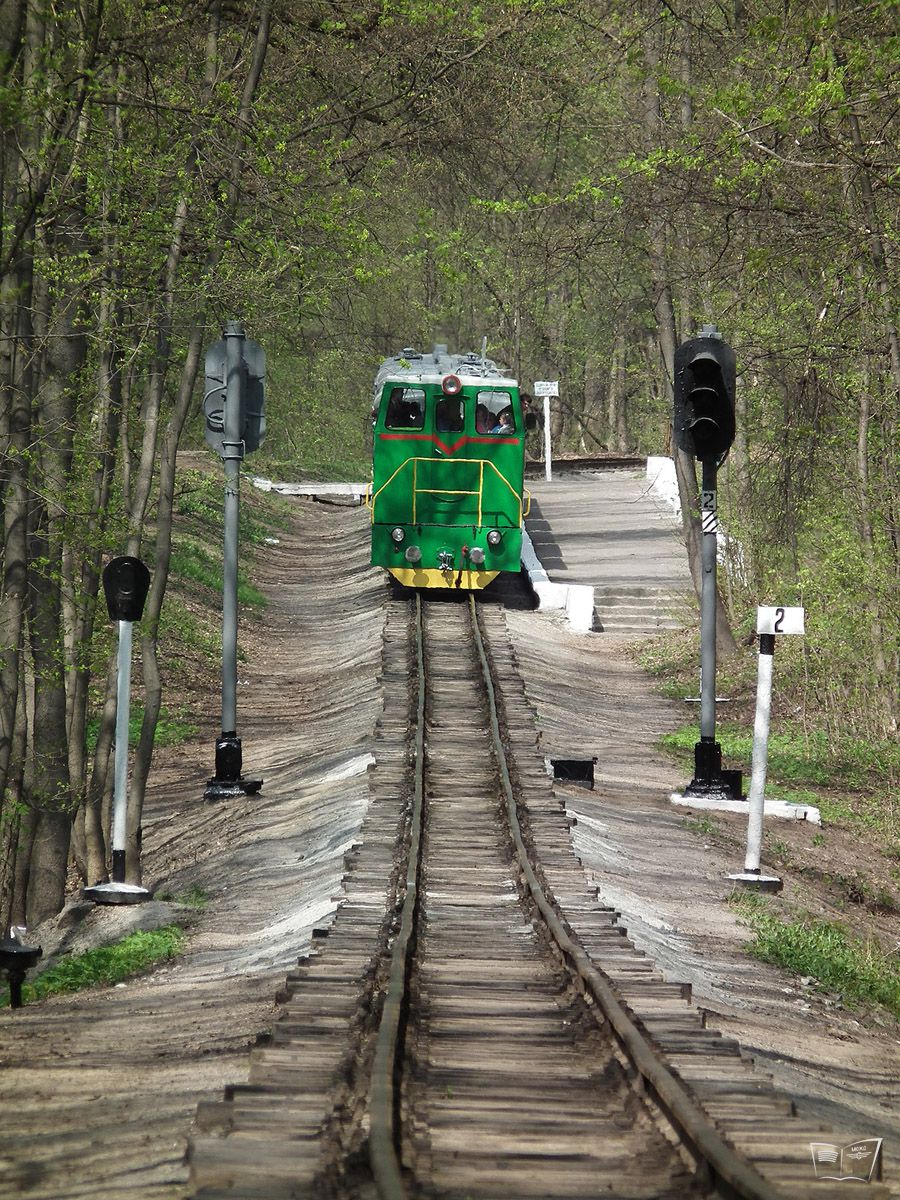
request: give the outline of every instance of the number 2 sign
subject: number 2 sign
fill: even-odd
[[[765,606],[757,606],[757,623],[756,630],[757,634],[784,635],[801,635],[805,634],[804,619],[805,610],[801,607]]]

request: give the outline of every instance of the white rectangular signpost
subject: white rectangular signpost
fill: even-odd
[[[801,635],[805,634],[804,621],[805,610],[801,607],[776,607],[758,606],[757,611],[757,623],[756,632],[760,635],[790,634]]]
[[[748,801],[748,831],[744,872],[728,875],[729,879],[744,885],[771,891],[781,891],[782,882],[778,877],[762,875],[760,868],[761,848],[764,808],[775,637],[781,635],[803,635],[805,631],[804,609],[800,607],[759,606],[757,610],[757,632],[759,636],[758,682],[753,741],[751,779]]]
[[[545,458],[545,477],[548,481],[552,479],[551,458],[550,403],[550,397],[559,397],[559,380],[555,381],[535,381],[534,386],[535,397],[542,397],[544,402],[544,436]]]

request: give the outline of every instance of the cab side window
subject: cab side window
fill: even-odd
[[[476,432],[498,435],[516,433],[516,419],[510,393],[498,391],[482,391],[477,394],[476,403]]]
[[[425,394],[421,388],[395,387],[390,392],[385,419],[385,429],[420,429],[424,426]]]

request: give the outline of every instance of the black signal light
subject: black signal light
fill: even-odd
[[[675,361],[673,432],[676,446],[699,459],[723,461],[735,437],[735,396],[736,362],[734,352],[714,327],[706,326],[699,336],[682,344],[676,351]]]
[[[140,621],[151,580],[149,570],[141,560],[132,556],[120,556],[110,561],[103,572],[103,583],[110,620]]]

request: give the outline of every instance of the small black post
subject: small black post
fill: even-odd
[[[138,904],[150,899],[150,891],[139,885],[126,883],[128,751],[133,624],[141,619],[151,579],[149,570],[140,559],[132,556],[121,556],[112,560],[103,571],[103,582],[110,618],[117,622],[119,632],[112,830],[112,880],[82,889],[84,897],[98,904],[111,905]]]
[[[33,967],[42,955],[42,948],[24,946],[13,928],[9,936],[0,941],[0,969],[6,972],[10,990],[10,1008],[15,1009],[22,1007],[22,987],[27,971]]]

